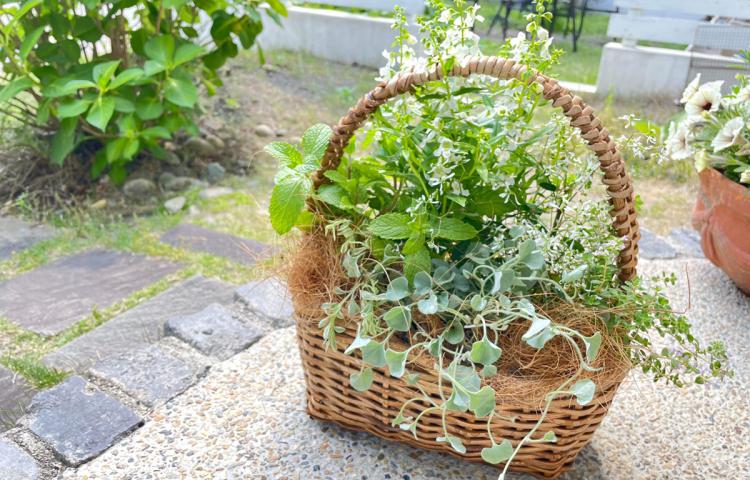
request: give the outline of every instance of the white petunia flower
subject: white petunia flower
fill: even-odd
[[[745,103],[750,103],[750,83],[739,90],[736,95],[729,99],[727,103],[733,105]]]
[[[740,181],[742,183],[750,184],[750,170],[746,170],[741,174]]]
[[[692,154],[692,151],[689,145],[689,132],[687,126],[682,122],[670,135],[667,142],[668,153],[670,157],[677,160],[681,160],[689,158]]]
[[[721,89],[724,81],[713,81],[700,86],[695,93],[690,96],[685,105],[685,110],[689,117],[701,117],[703,112],[713,112],[719,109],[722,100]]]
[[[681,98],[680,103],[684,104],[687,103],[691,96],[696,93],[699,87],[700,83],[700,78],[701,74],[699,72],[694,79],[688,84],[683,93]]]
[[[735,145],[743,144],[747,142],[742,135],[742,130],[744,126],[744,121],[742,117],[735,117],[728,121],[724,126],[717,134],[711,143],[715,153]]]

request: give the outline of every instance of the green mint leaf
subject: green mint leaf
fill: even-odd
[[[312,181],[307,177],[296,175],[289,175],[284,178],[282,182],[276,184],[272,192],[269,208],[271,223],[276,232],[283,235],[292,229],[305,206],[305,201],[312,188]]]
[[[306,160],[319,165],[322,158],[329,144],[332,133],[332,131],[330,127],[324,124],[316,124],[305,131],[302,137],[302,146]]]
[[[301,163],[302,163],[302,155],[291,144],[284,142],[272,142],[264,147],[264,151],[280,162],[281,166],[286,167],[293,168]]]
[[[368,227],[369,232],[381,238],[392,240],[405,239],[411,235],[411,229],[410,227],[411,219],[408,215],[399,213],[388,213],[375,218]]]
[[[468,240],[477,236],[478,232],[473,226],[459,220],[451,218],[442,218],[437,220],[434,236],[453,241],[459,241]]]

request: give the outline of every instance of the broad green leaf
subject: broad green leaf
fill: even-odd
[[[389,349],[385,352],[385,358],[391,375],[392,377],[399,378],[403,376],[405,372],[405,367],[408,355],[408,351],[401,351],[401,352]]]
[[[175,52],[173,64],[170,66],[175,67],[193,60],[201,56],[206,53],[205,47],[191,43],[187,43],[179,46]]]
[[[86,121],[95,127],[102,131],[105,131],[110,120],[114,112],[115,105],[115,101],[113,97],[98,97],[93,103],[86,117]]]
[[[92,103],[92,100],[78,99],[73,99],[61,103],[58,109],[57,117],[61,119],[76,117],[84,113]]]
[[[581,405],[586,405],[592,401],[595,393],[596,386],[594,382],[590,379],[583,379],[575,383],[570,389],[570,393],[575,396],[578,404]]]
[[[37,43],[40,37],[44,31],[45,26],[40,26],[24,37],[23,41],[19,50],[19,54],[22,60],[26,60],[29,54]]]
[[[385,355],[386,353],[383,344],[375,341],[372,341],[361,347],[364,362],[374,367],[381,368],[386,366],[386,359]]]
[[[479,341],[474,342],[471,349],[470,358],[472,362],[481,364],[487,366],[492,365],[500,358],[502,351],[500,348],[493,343],[485,336]]]
[[[455,365],[454,376],[456,381],[460,383],[463,387],[472,392],[479,391],[481,384],[481,380],[473,367],[462,365]]]
[[[92,73],[93,79],[101,89],[104,89],[108,84],[120,63],[120,60],[104,62],[94,65]]]
[[[23,76],[25,77],[18,77],[6,84],[2,90],[0,90],[0,102],[5,102],[13,98],[21,92],[33,86],[33,81],[29,77]]]
[[[154,126],[146,129],[141,132],[140,136],[146,139],[152,140],[157,138],[164,139],[170,139],[172,136],[169,131],[165,127],[159,126]]]
[[[143,120],[152,120],[160,117],[164,113],[164,108],[158,98],[154,97],[139,97],[136,101],[136,115]]]
[[[470,408],[478,418],[489,416],[494,411],[496,404],[496,398],[495,391],[489,386],[483,386],[478,392],[470,394]]]
[[[476,229],[470,225],[457,219],[449,218],[442,218],[437,221],[435,236],[441,238],[454,241],[461,241],[470,239],[475,237],[478,233]]]
[[[385,295],[386,299],[393,302],[398,301],[410,295],[409,287],[409,283],[406,277],[398,277],[392,280],[387,287]]]
[[[398,306],[392,308],[385,313],[383,317],[389,327],[395,331],[406,332],[410,330],[412,317],[411,312],[407,307],[402,306]]]
[[[144,75],[147,77],[151,77],[158,74],[163,72],[166,70],[166,66],[162,63],[154,60],[147,60],[143,66]]]
[[[106,145],[105,152],[108,163],[115,164],[132,159],[139,149],[140,143],[136,138],[121,137],[110,141]]]
[[[156,61],[165,66],[171,66],[174,58],[175,41],[172,35],[165,34],[152,38],[145,43],[144,50],[147,56],[151,59]]]
[[[462,454],[466,454],[466,448],[458,437],[449,435],[446,437],[437,437],[435,441],[442,442],[446,442],[457,452]]]
[[[344,353],[348,355],[355,351],[357,349],[359,349],[367,345],[371,342],[371,338],[360,337],[358,334],[353,341],[347,348]]]
[[[422,314],[428,315],[432,315],[438,312],[438,306],[437,297],[434,292],[430,292],[429,297],[425,298],[418,301],[417,306],[419,310]]]
[[[465,334],[463,327],[460,321],[454,320],[444,334],[445,340],[451,344],[455,345],[460,343],[463,341]]]
[[[464,392],[457,388],[453,388],[451,395],[448,399],[445,404],[445,408],[450,411],[461,412],[465,412],[469,410],[469,406],[470,400],[469,396]]]
[[[305,131],[302,137],[302,146],[306,160],[310,159],[318,165],[329,144],[332,133],[332,131],[330,127],[324,124],[316,124]]]
[[[418,272],[423,271],[429,273],[431,268],[431,261],[430,254],[426,247],[424,247],[413,254],[409,254],[404,257],[404,275],[409,279],[413,279]]]
[[[88,80],[73,79],[73,80],[65,79],[56,81],[48,87],[43,90],[43,94],[48,97],[55,98],[76,93],[80,89],[84,89],[93,88],[97,86],[96,84]]]
[[[486,462],[495,465],[505,462],[511,458],[514,450],[509,440],[505,439],[499,444],[495,444],[491,447],[482,448],[481,455],[482,459]]]
[[[429,274],[423,271],[420,271],[415,274],[413,281],[414,289],[414,293],[417,295],[425,295],[431,290],[432,286],[432,279]]]
[[[527,340],[533,337],[542,332],[542,330],[546,329],[551,323],[550,319],[539,317],[533,317],[531,325],[527,331],[522,337],[523,340]]]
[[[589,364],[593,363],[597,355],[602,342],[602,337],[600,333],[596,331],[592,336],[588,337],[583,337],[586,348],[586,353],[587,361]]]
[[[556,336],[555,332],[550,328],[544,328],[541,332],[534,336],[525,340],[527,344],[537,349],[541,349],[545,346],[547,342]]]
[[[272,142],[264,147],[264,151],[274,158],[278,160],[282,166],[293,168],[302,162],[302,156],[298,150],[288,143],[284,142]]]
[[[115,102],[115,111],[125,113],[131,113],[135,112],[135,104],[131,101],[125,98],[119,97],[113,97]]]
[[[285,234],[291,230],[300,214],[304,210],[306,198],[312,187],[312,181],[306,176],[297,175],[288,177],[281,183],[276,184],[272,192],[269,208],[271,223],[275,231],[280,234]]]
[[[337,208],[346,209],[351,207],[351,201],[342,187],[338,185],[323,185],[317,189],[317,196],[324,202]]]
[[[366,391],[369,389],[373,381],[374,373],[372,368],[367,367],[363,371],[358,373],[354,373],[350,375],[350,383],[354,389],[361,392]]]
[[[50,158],[53,163],[57,165],[62,165],[64,161],[73,149],[75,145],[77,118],[67,118],[62,120],[59,128],[52,140],[50,150]]]
[[[497,373],[497,367],[494,365],[485,365],[480,372],[480,375],[484,378],[494,377]]]
[[[174,104],[182,107],[191,108],[195,105],[198,97],[197,89],[193,83],[187,80],[179,78],[169,78],[165,83],[165,88],[164,92],[167,100]]]
[[[107,86],[108,90],[113,90],[132,81],[143,77],[144,73],[143,69],[135,67],[137,68],[130,68],[123,71],[114,78]]]
[[[369,232],[381,238],[392,240],[405,239],[409,237],[411,233],[411,226],[410,228],[411,219],[408,215],[399,213],[388,213],[375,218],[368,227]]]

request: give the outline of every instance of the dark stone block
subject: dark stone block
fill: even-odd
[[[94,308],[106,308],[179,269],[178,265],[164,260],[121,252],[94,250],[61,259],[1,283],[0,288],[0,314],[23,327],[40,334],[51,335],[58,333],[89,315]]]
[[[235,291],[235,299],[241,302],[254,312],[264,317],[273,321],[278,328],[289,326],[293,324],[293,317],[294,311],[290,294],[285,284],[276,278],[270,278],[262,280],[252,281],[242,286],[238,287]]]
[[[14,252],[22,250],[31,246],[35,243],[53,236],[55,232],[50,228],[43,225],[34,225],[25,221],[11,217],[0,216],[0,261],[9,258]]]
[[[701,242],[700,235],[696,230],[685,228],[675,228],[670,233],[668,239],[674,244],[681,255],[698,258],[704,258],[705,256],[701,247]]]
[[[229,259],[236,262],[251,265],[261,258],[268,256],[271,252],[271,247],[255,240],[245,239],[224,233],[218,232],[194,225],[188,224],[182,224],[167,232],[162,236],[161,241],[176,247],[200,253],[206,253]]]
[[[24,412],[35,392],[25,379],[0,365],[0,432],[7,430],[13,427],[18,419],[23,416]]]
[[[142,419],[130,409],[117,400],[107,395],[80,377],[74,376],[60,384],[35,396],[29,409],[28,422],[29,429],[44,441],[70,466],[77,466],[99,455],[130,432],[142,424]]]
[[[26,452],[16,445],[4,440],[0,440],[0,479],[5,480],[35,480],[39,478],[39,470],[36,461]]]
[[[663,239],[652,232],[644,228],[641,228],[641,238],[638,244],[640,256],[646,259],[671,259],[676,258],[677,254],[676,250],[668,243]]]

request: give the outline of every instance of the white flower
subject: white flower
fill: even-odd
[[[699,72],[694,79],[688,84],[683,93],[680,102],[684,104],[687,103],[691,96],[696,93],[699,87],[700,83],[700,78],[701,74]]]
[[[744,103],[750,103],[750,83],[739,90],[733,97],[729,99],[727,103],[733,105]]]
[[[691,117],[701,117],[704,111],[713,112],[718,110],[721,104],[722,97],[720,89],[724,82],[722,81],[713,81],[700,86],[688,99],[685,106],[686,113]]]
[[[449,9],[443,9],[439,17],[438,21],[442,23],[447,23],[450,21],[451,17],[451,13]]]
[[[740,181],[742,183],[750,184],[750,170],[746,170],[741,174]]]
[[[701,172],[710,166],[709,160],[709,156],[705,150],[699,150],[696,155],[694,165],[697,172]]]
[[[687,126],[682,122],[674,131],[672,131],[668,139],[667,144],[668,152],[670,157],[677,160],[681,160],[689,158],[692,154],[692,151],[689,146],[689,134]]]
[[[743,144],[747,142],[742,135],[742,130],[744,126],[744,121],[742,117],[735,117],[728,121],[724,126],[717,134],[711,143],[715,153],[735,145]]]

